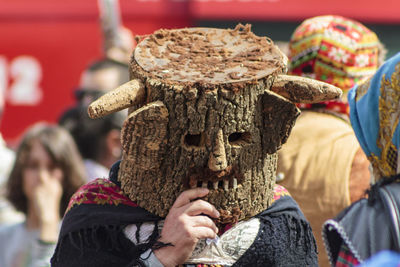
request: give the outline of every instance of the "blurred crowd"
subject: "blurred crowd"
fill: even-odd
[[[343,90],[342,99],[314,104],[297,105],[302,111],[287,141],[279,151],[276,182],[286,188],[299,205],[306,218],[310,223],[318,249],[318,266],[390,266],[400,266],[399,256],[386,250],[400,251],[395,245],[400,236],[394,235],[391,229],[384,231],[384,219],[373,224],[373,229],[363,225],[363,221],[381,218],[386,211],[385,206],[371,200],[380,187],[399,183],[400,163],[400,132],[398,124],[400,116],[400,53],[389,59],[385,59],[385,48],[375,33],[359,22],[338,16],[320,16],[305,20],[296,29],[292,35],[289,43],[284,45],[288,59],[289,74],[312,78],[332,84]],[[97,178],[107,178],[112,165],[121,158],[122,150],[120,138],[122,126],[127,114],[124,110],[98,119],[90,119],[86,111],[89,104],[106,93],[129,81],[129,58],[134,46],[133,38],[128,29],[120,29],[123,43],[120,47],[105,45],[104,57],[88,64],[81,76],[80,82],[75,92],[76,104],[61,113],[57,124],[41,122],[31,126],[24,134],[16,151],[8,149],[5,142],[0,138],[0,266],[48,266],[54,252],[62,220],[70,198],[79,187]],[[4,102],[0,94],[0,116]],[[397,211],[397,224],[400,219]],[[381,249],[377,244],[383,244]]]

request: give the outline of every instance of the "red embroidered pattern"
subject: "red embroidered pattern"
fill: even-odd
[[[272,203],[277,200],[284,196],[290,196],[290,194],[287,189],[280,185],[278,185],[276,184],[274,188],[274,192],[273,201]]]
[[[137,205],[124,195],[122,190],[116,185],[112,182],[106,179],[99,178],[87,184],[82,186],[71,198],[66,212],[68,212],[73,206],[82,204],[113,205],[117,206],[121,204],[130,206],[137,207]]]

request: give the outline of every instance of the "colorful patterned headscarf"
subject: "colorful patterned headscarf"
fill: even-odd
[[[289,46],[290,73],[296,75],[309,77],[335,85],[343,90],[343,95],[342,100],[325,102],[317,105],[298,105],[303,108],[321,107],[343,113],[348,114],[348,106],[346,96],[348,90],[360,81],[367,77],[373,75],[378,67],[378,60],[380,43],[375,33],[370,30],[360,23],[343,17],[329,15],[327,16],[320,16],[308,19],[298,26],[291,38]]]
[[[350,118],[353,128],[362,148],[368,157],[372,165],[375,179],[378,180],[383,177],[394,175],[398,173],[398,161],[400,141],[400,128],[399,124],[400,114],[400,52],[382,65],[373,77],[353,88],[349,92],[348,97],[350,108]]]

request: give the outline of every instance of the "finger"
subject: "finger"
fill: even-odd
[[[194,236],[198,239],[204,239],[206,238],[215,239],[217,235],[215,231],[208,227],[203,227],[199,226],[201,227],[194,227],[193,229],[194,233],[193,231]]]
[[[187,204],[187,207],[185,211],[188,215],[192,216],[204,214],[208,215],[215,218],[218,218],[220,214],[219,213],[213,205],[206,201],[200,199]]]
[[[40,184],[44,184],[48,181],[49,177],[48,179],[48,174],[46,170],[42,168],[39,171],[39,178]]]
[[[193,200],[197,198],[203,197],[208,194],[209,190],[206,188],[193,188],[195,189],[190,189],[185,191],[181,193],[175,201],[172,207],[174,208],[178,208],[183,206],[191,202],[191,200]]]
[[[192,226],[195,227],[207,227],[211,229],[216,233],[218,233],[218,229],[213,221],[209,217],[202,215],[198,216],[194,216],[191,218],[192,222]]]

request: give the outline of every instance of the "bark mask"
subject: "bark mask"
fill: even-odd
[[[130,68],[132,80],[104,96],[89,106],[89,114],[94,118],[129,107],[129,114],[124,124],[121,139],[124,150],[119,175],[123,191],[135,202],[147,210],[160,216],[165,217],[178,195],[186,189],[196,187],[208,187],[210,192],[205,199],[215,206],[221,213],[221,223],[234,222],[253,216],[269,207],[272,201],[277,158],[276,152],[286,140],[299,112],[294,103],[299,102],[311,103],[339,97],[341,93],[340,89],[324,83],[305,78],[283,75],[286,71],[286,58],[270,39],[254,35],[248,26],[239,25],[234,29],[193,28],[173,30],[160,30],[142,40],[135,49]]]

